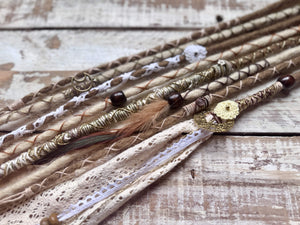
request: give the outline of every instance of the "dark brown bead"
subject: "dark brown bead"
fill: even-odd
[[[58,219],[57,216],[57,214],[56,213],[52,213],[49,217],[49,224],[52,225],[60,225],[61,224]]]
[[[169,95],[168,98],[169,99],[167,99],[171,109],[175,109],[180,107],[183,103],[184,100],[183,100],[182,96],[178,93],[173,93]]]
[[[289,75],[282,75],[284,76],[280,76],[278,79],[279,83],[280,81],[284,87],[285,88],[291,88],[295,83],[295,78],[293,76]]]
[[[40,225],[50,225],[49,219],[48,218],[44,218],[40,221]]]
[[[125,95],[122,91],[117,91],[119,92],[116,92],[112,94],[111,94],[110,98],[112,105],[116,107],[120,107],[122,106],[126,103],[127,99]]]
[[[206,98],[198,98],[198,100],[197,98],[195,102],[197,106],[198,107],[200,108],[198,109],[203,109],[207,108],[209,104]]]
[[[216,15],[216,19],[218,23],[222,22],[223,21],[223,17],[220,15]]]

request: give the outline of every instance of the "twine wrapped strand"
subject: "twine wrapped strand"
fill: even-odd
[[[214,43],[226,40],[235,36],[242,34],[271,25],[277,22],[282,21],[293,16],[299,15],[300,9],[300,5],[295,5],[295,6],[281,11],[264,16],[260,18],[254,19],[250,21],[221,31],[202,38],[197,39],[191,42],[188,42],[173,49],[173,53],[171,55],[170,51],[166,51],[160,52],[157,56],[158,59],[151,57],[146,57],[141,60],[138,60],[133,63],[126,64],[126,66],[131,68],[125,72],[137,69],[137,65],[139,68],[143,65],[146,65],[155,61],[152,60],[163,60],[161,59],[171,57],[175,55],[181,54],[187,46],[194,44],[195,45],[201,45],[207,47]],[[107,73],[103,73],[101,77],[97,80],[101,83],[106,76],[108,80],[118,74],[113,73],[108,73],[108,70]],[[122,68],[119,68],[119,75],[122,70]]]
[[[177,112],[163,119],[157,124],[146,131],[135,136],[125,138],[112,144],[111,146],[106,148],[109,151],[119,152],[133,145],[142,141],[156,133],[186,119],[195,114],[208,108],[209,106],[222,101],[232,95],[250,88],[251,87],[266,80],[268,80],[278,76],[284,73],[288,73],[294,70],[300,66],[300,55],[287,60],[282,63],[280,59],[273,67],[267,68],[267,69],[255,74],[255,70],[250,71],[251,65],[246,67],[239,71],[235,72],[244,74],[246,70],[252,72],[247,73],[247,78],[238,81],[231,85],[226,86],[226,82],[221,84],[224,88],[217,92],[213,93],[213,90],[211,90],[212,93],[198,98],[192,102],[184,106]],[[94,161],[98,159],[98,157],[94,158],[91,156],[87,156],[89,160]],[[296,72],[294,76],[298,77],[299,72]],[[210,100],[201,100],[206,98],[210,98]],[[201,102],[209,102],[205,104]],[[259,63],[255,64],[259,66]],[[265,64],[263,61],[261,63]],[[262,67],[264,65],[260,65]]]
[[[119,152],[135,145],[157,133],[174,125],[205,109],[211,105],[223,100],[232,95],[256,85],[256,84],[273,78],[281,74],[286,74],[300,67],[300,56],[299,56],[286,61],[285,61],[247,78],[234,83],[215,93],[210,93],[209,95],[199,98],[195,101],[183,107],[177,112],[169,116],[150,128],[146,131],[133,136],[127,137],[120,140],[107,147],[102,144],[94,146],[91,150],[96,149],[103,149],[103,151],[89,151],[85,153],[85,157],[78,156],[82,151],[76,153],[76,155],[66,156],[58,160],[62,163],[55,162],[53,166],[43,167],[37,170],[35,175],[27,177],[22,176],[16,180],[13,187],[9,186],[8,188],[2,185],[2,191],[0,195],[0,206],[5,208],[6,204],[10,204],[21,201],[56,185],[74,176],[74,170],[77,176],[85,172],[90,164],[94,164],[108,152]],[[204,107],[199,107],[198,100],[204,98],[209,98],[209,104]],[[293,74],[294,77],[300,77],[300,72]],[[25,190],[16,193],[15,187],[19,190]]]
[[[125,91],[126,96],[133,96],[142,91],[140,87],[144,87],[142,89],[150,88],[152,86],[154,87],[171,79],[178,76],[178,77],[188,72],[195,71],[200,69],[204,69],[208,65],[210,65],[214,62],[221,58],[228,59],[239,56],[252,51],[261,47],[266,46],[277,41],[283,40],[288,37],[295,35],[299,33],[299,28],[292,28],[281,32],[263,37],[256,40],[234,48],[230,50],[211,56],[199,62],[173,72],[170,72],[158,78],[152,80],[136,87],[131,87],[129,90]],[[0,156],[2,159],[6,159],[10,153],[17,153],[25,150],[32,147],[36,142],[41,142],[47,140],[55,135],[62,129],[68,129],[71,127],[67,121],[62,122],[41,134],[37,135],[31,139],[21,144],[17,144],[16,146],[12,146],[4,150]],[[105,107],[105,104],[101,102],[92,107],[89,111],[85,112],[88,115],[93,114],[98,111]],[[81,122],[81,117],[73,117],[70,122],[75,125]]]
[[[0,176],[5,176],[27,165],[31,164],[36,161],[48,154],[56,150],[61,146],[66,145],[72,141],[79,138],[90,134],[96,132],[113,123],[124,120],[129,117],[129,115],[140,110],[143,106],[160,98],[167,97],[165,96],[160,96],[155,93],[150,93],[146,98],[142,99],[130,104],[123,108],[119,108],[110,112],[91,122],[86,124],[81,125],[77,128],[74,128],[70,130],[57,135],[54,139],[43,144],[41,146],[30,149],[26,152],[21,153],[18,157],[5,163],[1,165],[0,172]],[[183,91],[188,89],[194,87],[201,82],[206,82],[212,79],[214,79],[218,76],[222,76],[226,74],[231,71],[231,67],[227,63],[223,62],[216,65],[209,70],[205,71],[198,75],[193,76],[179,81],[175,84],[171,84],[178,90]],[[166,95],[168,90],[167,89],[161,93]]]
[[[204,110],[210,106],[219,102],[245,89],[255,85],[256,83],[260,83],[265,80],[272,78],[280,74],[285,73],[291,68],[296,68],[300,66],[300,56],[279,64],[272,68],[265,70],[247,78],[236,82],[232,84],[217,92],[208,94],[204,96],[200,97],[193,103],[188,107],[184,107],[187,115],[190,115],[200,111]],[[298,74],[294,76],[299,76]]]
[[[127,63],[135,61],[144,57],[150,56],[170,49],[186,43],[214,33],[220,30],[226,29],[248,21],[286,8],[291,6],[295,4],[295,1],[291,0],[281,0],[281,1],[271,4],[264,8],[236,19],[231,20],[226,22],[219,23],[218,25],[202,29],[193,33],[188,36],[175,40],[157,46],[130,56],[122,57],[108,63],[103,64],[85,71],[80,72],[74,76],[76,81],[77,78],[86,80],[86,77],[96,76],[106,71]],[[17,110],[30,103],[38,99],[39,97],[51,94],[52,93],[61,89],[61,87],[65,87],[71,83],[72,77],[68,77],[59,81],[55,84],[51,84],[43,88],[35,93],[31,93],[25,96],[21,99],[12,105],[0,109],[0,115],[8,111],[13,111]],[[92,82],[88,82],[89,84],[84,84],[84,86],[89,86],[90,84]]]
[[[149,94],[146,98],[142,99],[130,104],[123,108],[119,108],[108,113],[89,123],[84,124],[78,127],[62,133],[55,136],[55,138],[37,147],[30,149],[26,152],[22,153],[14,159],[4,163],[0,167],[0,175],[5,176],[40,159],[50,153],[56,150],[61,146],[66,145],[79,138],[98,131],[114,123],[124,120],[130,116],[130,114],[134,113],[141,109],[145,105],[159,99],[167,98],[173,91],[180,93],[189,89],[193,89],[200,85],[216,79],[223,76],[227,75],[233,71],[234,69],[242,67],[248,64],[261,54],[263,57],[266,53],[263,51],[259,51],[235,60],[230,62],[222,60],[219,60],[218,64],[214,65],[210,69],[203,71],[191,76],[174,82],[167,86]],[[290,49],[280,54],[289,55],[293,52],[300,53],[300,47],[296,47],[295,49]],[[270,52],[270,48],[269,50],[266,52]]]
[[[270,86],[252,95],[246,97],[242,99],[236,100],[235,101],[229,100],[223,101],[219,103],[211,110],[202,112],[194,116],[195,121],[199,124],[199,126],[210,131],[215,132],[222,132],[226,131],[231,128],[235,119],[239,116],[242,111],[244,111],[250,107],[254,106],[263,101],[272,98],[284,89],[289,89],[294,85],[296,81],[294,76],[288,75],[284,75],[279,77],[277,81]]]
[[[141,68],[143,66],[176,55],[181,54],[187,46],[191,44],[208,46],[214,43],[228,39],[234,36],[255,30],[285,19],[295,15],[298,15],[300,10],[300,6],[296,5],[296,6],[256,19],[250,21],[221,31],[221,32],[213,34],[179,46],[170,50],[161,52],[153,56],[146,57],[136,61],[121,66],[116,69],[105,71],[99,76],[93,76],[93,78],[88,80],[92,81],[92,84],[88,82],[82,82],[83,86],[81,88],[85,91],[114,77],[123,73]],[[38,114],[39,116],[41,112],[45,112],[55,106],[64,102],[80,93],[77,88],[72,87],[70,89],[57,93],[50,97],[48,97],[42,101],[37,102],[31,105],[26,106],[18,110],[11,111],[0,116],[0,124],[6,124],[11,121],[15,121],[21,119],[26,115],[32,114],[33,115]],[[90,77],[87,74],[86,77]]]
[[[58,118],[62,116],[71,109],[80,106],[82,102],[87,102],[91,98],[95,96],[100,93],[112,91],[130,81],[139,79],[171,68],[175,68],[182,64],[187,62],[191,63],[199,61],[205,57],[207,52],[205,48],[201,46],[197,45],[192,45],[187,47],[182,55],[178,55],[174,57],[169,58],[159,63],[153,63],[149,65],[143,67],[139,70],[129,72],[107,81],[95,87],[90,90],[79,95],[74,97],[66,103],[57,108],[56,110],[46,114],[34,121],[30,123],[24,125],[15,130],[4,135],[0,137],[0,149],[7,139],[13,141],[22,137],[27,134],[32,133],[49,122],[52,122]]]
[[[299,46],[300,42],[300,36],[295,36],[297,37],[290,38],[284,41],[272,44],[264,49],[258,50],[259,54],[252,55],[258,59],[268,55],[264,53],[267,51],[273,52],[275,55],[269,57],[248,66],[247,67],[233,73],[226,77],[222,77],[216,80],[193,90],[187,92],[183,94],[186,101],[193,101],[196,97],[202,96],[206,94],[210,94],[222,88],[227,85],[229,85],[239,80],[245,79],[245,78],[261,71],[269,66],[273,66],[288,58],[295,57],[299,55],[299,50],[296,48],[287,50],[279,54],[275,54],[287,48],[283,46],[287,44],[292,46],[291,47]],[[253,58],[252,62],[256,61]]]

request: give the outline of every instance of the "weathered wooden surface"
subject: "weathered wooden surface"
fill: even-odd
[[[193,153],[191,157],[154,185],[151,186],[138,196],[123,207],[104,222],[105,225],[120,224],[201,224],[205,225],[230,224],[272,224],[276,225],[291,224],[299,224],[300,220],[300,176],[299,171],[300,167],[299,160],[300,153],[299,149],[300,137],[243,137],[219,136],[211,139],[199,149]],[[193,168],[195,172],[194,178],[190,175]]]
[[[0,39],[0,70],[29,71],[41,71],[60,70],[64,71],[75,70],[83,70],[115,59],[121,56],[130,55],[160,44],[166,41],[176,39],[191,33],[191,31],[120,31],[91,30],[89,31],[82,30],[78,31],[62,30],[57,31],[49,30],[43,31],[13,31],[15,32],[2,31]]]
[[[135,27],[139,28],[144,27],[148,28],[150,27],[191,28],[207,26],[215,23],[215,16],[218,14],[223,14],[225,19],[229,20],[265,6],[275,0],[266,0],[244,1],[233,0],[227,1],[205,0],[191,0],[187,1],[173,0],[144,0],[140,1],[136,0],[106,0],[100,1],[90,0],[64,1],[52,0],[24,0],[8,1],[2,0],[0,3],[0,26],[3,28],[28,28],[51,27],[82,27],[86,28],[101,27],[115,28],[126,27]]]
[[[106,220],[103,224],[215,224],[300,224],[300,165],[299,160],[300,88],[292,91],[288,97],[281,96],[241,115],[230,135],[214,137],[197,151],[183,164],[139,195]],[[228,20],[265,6],[274,0],[252,1],[241,0],[225,1],[164,1],[160,0],[128,1],[104,1],[100,3],[93,1],[74,1],[30,0],[8,1],[0,0],[0,107],[17,99],[50,83],[71,75],[76,71],[88,68],[119,57],[132,54],[164,42],[178,38],[198,27],[215,24],[215,15],[219,14]],[[160,30],[138,30],[122,31],[120,27],[151,28],[156,27]],[[73,30],[74,27],[91,28],[87,30]],[[191,177],[191,169],[195,169],[195,178]],[[173,31],[179,29],[193,28],[185,31]],[[167,32],[162,30],[166,28],[173,28]],[[96,28],[110,28],[109,30],[95,29]],[[52,30],[38,30],[47,27]],[[34,27],[36,30],[23,31]],[[242,132],[246,136],[239,136]],[[274,133],[280,136],[275,138]]]

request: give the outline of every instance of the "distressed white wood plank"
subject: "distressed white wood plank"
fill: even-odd
[[[279,225],[300,223],[300,165],[299,161],[300,153],[299,147],[300,137],[246,137],[218,136],[211,139],[196,151],[183,163],[170,173],[148,188],[135,198],[130,201],[101,224],[105,225],[116,224],[128,225],[133,224],[143,224],[147,225],[154,224],[199,224],[204,225],[209,224],[213,225],[224,224],[245,224],[249,225],[260,224],[272,224]],[[195,172],[194,180],[190,175],[193,168]]]
[[[1,108],[7,105],[12,103],[17,100],[32,92],[35,92],[44,87],[52,83],[55,83],[62,79],[66,77],[72,76],[76,73],[72,71],[58,71],[28,72],[0,71],[0,106]]]
[[[191,31],[99,31],[56,31],[58,30],[51,31],[35,31],[27,32],[23,31],[5,32],[0,32],[0,70],[26,71],[77,70],[83,70],[115,59],[124,56],[133,54],[161,44],[167,41],[173,40],[189,34]],[[135,40],[134,42],[129,40]]]
[[[269,4],[277,0],[228,0],[224,1],[210,0],[191,0],[185,1],[175,0],[143,0],[139,1],[133,0],[128,1],[122,0],[105,0],[101,1],[89,0],[90,1],[82,0],[71,1],[65,0],[18,0],[12,1],[0,0],[0,26],[3,28],[19,28],[42,27],[172,27],[176,28],[181,27],[201,27],[214,24],[216,21],[215,16],[218,14],[224,15],[224,20],[229,20],[264,7]]]

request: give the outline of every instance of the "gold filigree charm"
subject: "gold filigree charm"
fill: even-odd
[[[194,115],[194,119],[195,121],[199,126],[200,127],[215,133],[225,132],[232,128],[234,124],[234,120],[224,120],[217,116],[214,112],[209,111],[205,111],[198,114]]]
[[[82,74],[72,77],[72,80],[71,80],[73,88],[80,93],[88,91],[93,87],[95,81],[88,73],[84,72]]]
[[[228,101],[223,101],[217,104],[215,108],[214,109],[214,113],[219,117],[224,120],[232,120],[236,118],[239,114],[239,105],[235,101],[227,100]]]

